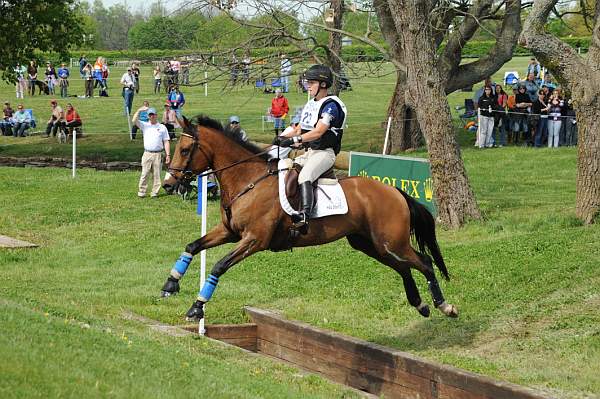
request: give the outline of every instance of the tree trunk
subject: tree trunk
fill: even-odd
[[[600,114],[600,101],[597,97],[593,105],[577,108],[578,140],[578,160],[577,164],[576,201],[576,216],[586,224],[592,224],[600,213],[600,120],[598,117]]]
[[[441,75],[436,65],[436,54],[431,25],[427,18],[431,11],[428,7],[429,2],[418,0],[390,0],[388,3],[404,48],[404,61],[407,68],[408,102],[415,110],[420,126],[428,126],[424,133],[430,157],[438,216],[443,224],[452,228],[459,228],[470,218],[479,219],[481,216],[462,161],[460,150],[454,134],[454,129]]]
[[[341,69],[341,41],[342,37],[341,33],[335,32],[329,32],[328,50],[327,55],[329,64],[334,74],[334,83],[330,90],[331,93],[338,96],[341,90],[340,78],[342,70]],[[343,6],[342,0],[331,0],[331,7],[334,11],[334,19],[331,26],[336,29],[341,30],[342,28]]]
[[[419,147],[423,142],[423,136],[419,126],[415,112],[406,102],[406,82],[403,77],[403,74],[398,74],[397,80],[393,95],[388,108],[388,117],[391,117],[391,126],[388,146],[385,153],[388,154],[415,148]]]

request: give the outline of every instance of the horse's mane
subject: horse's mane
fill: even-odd
[[[232,129],[228,126],[224,128],[220,122],[205,115],[200,114],[193,118],[183,131],[196,137],[196,127],[201,126],[216,130],[224,136],[233,141],[247,150],[254,154],[258,154],[264,151],[264,149],[248,141],[244,141],[240,130],[236,129]],[[267,154],[263,154],[260,158],[267,160],[269,158]]]

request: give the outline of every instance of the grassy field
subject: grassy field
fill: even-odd
[[[441,284],[448,300],[459,307],[461,317],[449,320],[436,311],[430,319],[423,319],[408,304],[396,273],[350,248],[346,241],[284,253],[260,253],[227,272],[206,311],[209,323],[234,323],[246,321],[241,307],[248,305],[277,310],[292,318],[410,352],[423,357],[545,391],[560,398],[598,397],[600,353],[600,244],[600,226],[581,226],[574,216],[576,149],[539,150],[517,147],[480,151],[464,146],[464,160],[485,221],[471,223],[459,231],[439,231],[439,241],[453,280]],[[185,244],[199,236],[200,220],[195,214],[195,205],[174,197],[140,200],[135,197],[138,173],[80,170],[74,181],[66,169],[0,168],[0,233],[41,244],[34,250],[0,250],[0,357],[0,397],[185,397],[201,395],[213,398],[352,397],[356,395],[315,376],[303,376],[293,369],[197,338],[174,338],[156,333],[122,315],[130,312],[177,325],[197,293],[197,260],[183,282],[181,295],[167,300],[156,299],[163,281]],[[109,159],[111,155],[138,160],[142,142],[129,143],[119,111],[121,97],[105,99],[77,100],[84,116],[89,122],[88,153]],[[343,97],[362,118],[351,120],[346,149],[369,150],[370,143],[379,146],[383,133],[378,126],[386,110],[382,86],[353,81],[354,90]],[[228,98],[204,100],[199,90],[191,95],[190,109],[223,118],[234,112],[249,121],[268,105],[266,95],[250,93],[251,89],[226,94]],[[17,142],[3,138],[0,154],[70,153],[70,146],[49,145],[46,138],[32,137]],[[212,265],[232,248],[227,246],[208,251],[208,265]],[[216,223],[218,203],[209,203],[209,226]],[[259,120],[247,130],[252,137],[263,138]],[[422,295],[428,297],[423,277],[416,276]],[[101,116],[91,112],[93,104],[103,104]],[[41,108],[46,106],[49,97],[34,98]],[[450,102],[458,103],[467,93],[456,93]],[[8,97],[10,87],[2,86],[0,94]]]

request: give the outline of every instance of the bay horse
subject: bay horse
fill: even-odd
[[[201,115],[192,122],[184,117],[180,123],[184,129],[177,144],[169,168],[170,177],[164,181],[163,187],[170,193],[180,184],[212,168],[221,187],[221,222],[202,237],[188,244],[173,268],[161,292],[163,298],[179,292],[179,281],[186,271],[194,255],[203,250],[227,243],[236,242],[238,246],[215,264],[196,300],[186,314],[188,320],[197,321],[204,317],[204,305],[210,298],[221,276],[231,267],[255,253],[264,250],[279,251],[292,248],[324,244],[346,237],[351,246],[395,270],[402,278],[408,301],[424,318],[430,315],[429,307],[421,298],[410,269],[414,268],[425,276],[435,307],[447,316],[458,317],[458,309],[445,301],[433,268],[433,262],[448,281],[449,275],[436,239],[434,219],[427,209],[401,190],[365,177],[350,177],[339,180],[347,198],[348,214],[328,216],[310,220],[308,232],[290,239],[291,218],[282,209],[279,202],[277,169],[268,160],[264,150],[251,143],[244,141],[238,131],[226,129],[217,121]],[[411,246],[411,234],[415,239],[419,252]]]

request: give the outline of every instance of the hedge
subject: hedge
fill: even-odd
[[[77,50],[71,51],[71,57],[78,58],[81,54],[85,54],[88,60],[94,60],[101,55],[111,61],[120,60],[134,60],[147,61],[161,59],[167,59],[186,56],[186,55],[209,54],[211,50],[191,50]],[[342,47],[342,58],[346,61],[358,62],[363,61],[379,61],[385,59],[385,55],[371,46],[364,44],[355,44]],[[463,49],[462,56],[468,58],[476,58],[488,54],[495,41],[469,41]],[[269,47],[251,50],[251,57],[255,59],[272,57],[280,53],[295,54],[298,50],[292,47]],[[574,48],[580,46],[583,53],[587,52],[590,44],[591,37],[569,37],[561,39]],[[37,59],[58,62],[68,60],[59,60],[55,53],[40,53],[36,53]],[[532,55],[529,50],[520,46],[516,46],[513,56],[523,56]],[[316,53],[323,57],[325,53],[325,49],[319,48]],[[442,45],[439,51],[444,50]],[[387,49],[387,45],[382,46]],[[237,58],[241,58],[240,53]]]

